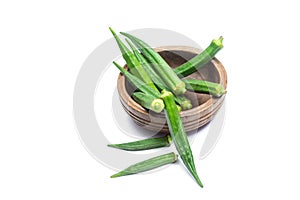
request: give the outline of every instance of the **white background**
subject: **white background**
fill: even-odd
[[[1,1],[0,6],[0,131],[0,199],[102,199],[107,197],[127,199],[183,198],[198,199],[252,199],[256,198],[279,199],[299,199],[299,154],[300,150],[299,121],[299,64],[298,60],[300,43],[299,36],[299,7],[295,1],[187,1],[127,1],[95,1]],[[100,164],[90,156],[82,145],[77,135],[72,113],[72,95],[76,78],[82,64],[88,55],[105,40],[111,37],[108,26],[113,26],[118,32],[141,28],[164,28],[179,32],[195,40],[202,46],[208,45],[211,39],[223,34],[225,47],[217,56],[225,66],[228,73],[228,87],[226,119],[222,137],[213,152],[205,159],[196,162],[200,176],[205,185],[204,189],[200,189],[179,164],[154,173],[113,179],[108,178],[114,171]],[[192,145],[193,150],[199,148]]]

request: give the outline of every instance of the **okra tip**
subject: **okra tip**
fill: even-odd
[[[118,145],[112,144],[107,144],[108,147],[117,148],[119,148]]]
[[[115,31],[110,27],[109,28],[109,29],[114,36],[116,35]]]
[[[124,175],[121,173],[117,173],[109,177],[112,178],[116,178]]]
[[[125,40],[132,50],[134,53],[134,51],[138,51],[136,47],[135,49],[135,47],[132,43],[131,41],[130,43],[130,40],[126,38],[125,39]]]
[[[199,178],[196,178],[196,181],[198,185],[202,188],[204,187],[202,183]]]
[[[113,60],[113,64],[122,72],[124,71],[122,71],[123,69],[119,64],[114,61]]]
[[[121,35],[128,36],[128,34],[124,32],[120,32]]]
[[[184,162],[186,161],[184,160],[183,160],[185,165],[191,174],[194,178],[198,185],[202,188],[203,188],[203,185],[199,177],[195,168],[194,164]]]
[[[125,40],[129,46],[133,49],[134,49],[134,47],[132,43],[126,38],[125,39]]]

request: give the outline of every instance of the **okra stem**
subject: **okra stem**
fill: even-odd
[[[138,103],[145,108],[153,111],[157,113],[160,113],[164,108],[164,104],[162,100],[158,98],[156,98],[151,95],[141,92],[134,92],[132,95],[133,99]]]

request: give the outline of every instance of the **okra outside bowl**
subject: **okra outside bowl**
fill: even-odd
[[[132,99],[131,96],[135,89],[120,72],[117,82],[117,88],[121,104],[127,113],[137,125],[141,126],[146,129],[157,132],[161,132],[165,133],[169,132],[164,112],[160,113],[156,113],[146,110]],[[203,126],[212,120],[224,102],[225,94],[217,99],[208,94],[201,94],[188,91],[187,90],[186,95],[192,102],[193,108],[188,110],[182,111],[180,113],[184,127],[187,132],[195,130]],[[168,46],[155,48],[155,49],[165,60],[172,68],[175,68],[186,62],[193,57],[201,52],[201,50],[196,48],[181,46]],[[227,75],[225,69],[222,64],[218,59],[214,58],[199,70],[191,75],[187,76],[189,78],[199,79],[219,83],[223,85],[226,90],[227,84]],[[127,69],[126,64],[123,68]]]

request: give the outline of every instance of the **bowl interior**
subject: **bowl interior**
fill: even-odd
[[[190,51],[184,50],[170,50],[158,49],[158,52],[172,68],[175,68],[186,62],[198,54],[196,54]],[[191,75],[187,76],[187,78],[191,78],[204,80],[213,82],[218,83],[220,82],[220,77],[218,72],[216,68],[212,62],[209,62],[199,70]],[[186,95],[191,101],[194,107],[198,106],[209,100],[211,96],[207,94],[200,94],[187,91]],[[127,79],[125,79],[125,85],[127,92],[130,96],[137,89],[131,85]]]

